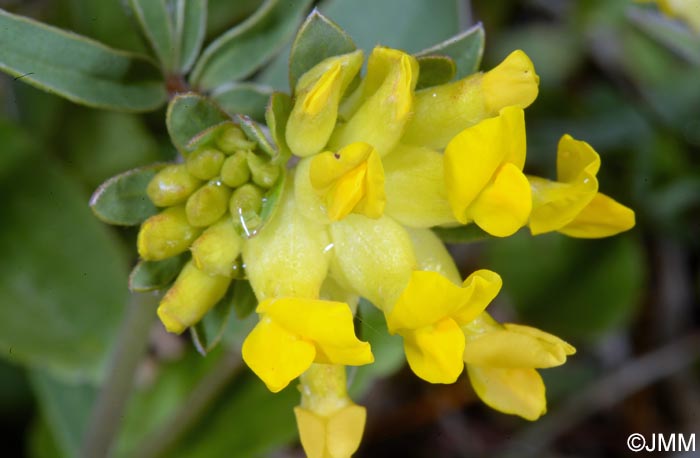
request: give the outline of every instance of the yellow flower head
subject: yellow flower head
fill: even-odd
[[[265,383],[271,391],[278,392],[309,368],[313,362],[329,364],[360,365],[372,363],[374,359],[369,344],[358,340],[354,332],[353,317],[348,304],[328,301],[287,297],[287,298],[268,299],[259,304],[256,311],[260,316],[260,321],[244,341],[242,351],[244,361]]]
[[[461,132],[448,145],[445,151],[445,179],[448,199],[456,219],[463,224],[473,221],[480,227],[490,234],[501,237],[511,235],[527,223],[532,204],[529,182],[522,172],[525,160],[526,150],[524,116],[522,108],[512,106],[503,109],[497,117],[487,119]]]
[[[545,388],[540,376],[535,369],[555,367],[564,363],[568,356],[575,353],[574,347],[553,335],[531,327],[513,324],[499,324],[484,312],[480,317],[463,327],[466,344],[464,352],[464,359],[472,386],[479,397],[489,406],[504,413],[515,414],[530,420],[535,420],[546,412]]]
[[[537,177],[528,177],[532,190],[533,208],[530,217],[529,226],[533,235],[554,231],[558,231],[573,237],[594,238],[610,236],[631,229],[635,223],[635,216],[633,211],[598,191],[598,181],[596,176],[600,166],[600,157],[588,143],[576,140],[565,134],[559,141],[557,156],[557,182]]]
[[[404,339],[404,348],[409,365],[418,376],[432,383],[451,383],[455,381],[464,368],[463,355],[465,344],[464,336],[460,328],[478,316],[498,293],[502,284],[501,278],[494,272],[487,270],[480,270],[470,275],[460,287],[436,272],[424,271],[414,271],[407,287],[387,316],[387,322],[390,333],[399,333]]]
[[[358,142],[344,147],[336,153],[328,151],[316,156],[311,160],[310,171],[310,182],[314,189],[325,198],[328,217],[333,221],[338,221],[352,212],[363,214],[371,218],[379,218],[383,213],[386,198],[384,192],[384,173],[380,157],[375,149],[370,144]]]

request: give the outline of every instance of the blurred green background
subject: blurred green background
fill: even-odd
[[[550,413],[534,424],[489,410],[476,399],[465,377],[452,386],[432,386],[415,378],[404,366],[397,340],[377,331],[384,326],[378,314],[363,306],[364,337],[371,340],[379,364],[352,374],[354,399],[368,407],[368,425],[359,456],[450,457],[467,456],[629,456],[625,440],[629,434],[700,432],[700,308],[700,36],[676,20],[661,16],[654,6],[619,0],[532,0],[491,2],[486,0],[337,0],[319,3],[321,10],[345,29],[366,51],[379,43],[416,53],[480,21],[487,32],[483,69],[491,68],[514,49],[523,49],[532,59],[541,80],[539,99],[527,110],[528,158],[526,173],[554,177],[557,139],[565,132],[588,142],[601,154],[600,190],[637,211],[637,227],[628,233],[604,240],[576,240],[553,234],[532,238],[525,230],[513,237],[450,247],[464,273],[488,266],[503,275],[504,289],[491,310],[498,318],[535,325],[571,341],[580,351],[563,367],[545,371]],[[107,178],[131,168],[175,157],[164,125],[164,110],[141,115],[92,110],[35,90],[16,79],[0,73],[0,421],[4,456],[76,457],[128,302],[157,300],[129,297],[126,278],[135,261],[135,228],[113,228],[98,221],[89,211],[88,200],[95,188]],[[196,353],[188,337],[171,337],[156,323],[151,331],[146,356],[138,362],[134,391],[123,416],[114,456],[161,456],[190,457],[301,456],[291,407],[299,402],[294,387],[272,396],[226,349],[239,345],[251,323],[233,321],[220,347],[205,358]],[[2,0],[0,7],[89,36],[117,48],[144,53],[146,46],[118,0]],[[255,11],[259,0],[209,0],[208,38],[215,37]],[[286,91],[286,51],[252,79]]]

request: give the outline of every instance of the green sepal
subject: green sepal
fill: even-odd
[[[165,289],[172,284],[183,267],[190,257],[189,251],[160,261],[147,261],[141,260],[132,270],[129,276],[129,289],[133,292],[146,292]]]
[[[0,69],[20,80],[41,90],[61,96],[75,103],[97,108],[135,112],[151,111],[160,107],[166,100],[167,96],[161,76],[151,61],[140,56],[110,48],[99,42],[20,16],[0,10]]]
[[[308,16],[300,28],[292,45],[289,62],[289,73],[290,87],[293,92],[298,79],[308,70],[326,58],[351,52],[358,49],[350,36],[335,23],[320,13],[318,9],[314,9]]]
[[[113,225],[133,226],[141,223],[149,217],[158,213],[158,208],[152,203],[147,194],[147,187],[150,181],[165,164],[155,164],[133,169],[113,177],[104,182],[93,194],[90,200],[90,206],[93,212],[100,220]]]
[[[443,242],[455,244],[462,243],[467,243],[484,240],[493,237],[476,225],[472,223],[465,226],[461,226],[449,228],[437,227],[432,230]]]
[[[211,96],[219,105],[223,109],[228,113],[232,115],[238,113],[244,114],[249,116],[257,121],[264,121],[265,109],[269,98],[273,91],[270,87],[248,82],[242,83],[233,82],[223,85],[212,91]]]
[[[252,74],[277,53],[293,34],[311,0],[266,0],[258,10],[244,22],[237,25],[219,37],[204,50],[191,75],[191,84],[205,90],[210,90],[229,82],[243,79]]]
[[[188,147],[192,140],[206,130],[230,119],[227,114],[223,111],[211,100],[201,95],[193,93],[186,93],[175,96],[169,104],[166,116],[166,125],[172,142],[183,155],[190,151]]]
[[[416,89],[418,90],[447,83],[453,79],[456,73],[456,65],[453,59],[446,56],[431,55],[427,56],[422,56],[417,58],[420,68]]]
[[[476,72],[480,65],[484,50],[484,41],[485,35],[482,24],[479,23],[465,31],[443,42],[417,53],[415,57],[434,56],[432,55],[445,56],[452,58],[456,65],[456,78],[460,79]]]
[[[248,281],[242,280],[235,280],[230,285],[224,297],[195,325],[190,328],[193,344],[199,353],[205,356],[215,348],[221,341],[228,327],[233,311],[238,318],[244,318],[252,313],[256,305],[256,300]]]
[[[234,120],[244,132],[248,138],[248,139],[257,143],[261,150],[271,157],[274,158],[278,157],[278,152],[274,146],[268,139],[259,125],[248,116],[237,114],[233,116]]]
[[[287,122],[293,107],[292,100],[288,94],[280,92],[275,92],[270,96],[265,115],[265,119],[271,136],[278,149],[283,161],[289,158],[292,154],[286,142],[286,128]]]

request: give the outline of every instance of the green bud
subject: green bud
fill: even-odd
[[[241,227],[245,234],[251,235],[254,231],[263,222],[260,216],[263,200],[263,191],[258,187],[249,183],[240,187],[234,191],[229,203],[229,209],[233,219],[234,223]]]
[[[211,275],[220,275],[233,278],[238,275],[238,266],[237,259],[241,251],[242,245],[242,240],[237,231],[231,218],[226,217],[204,231],[200,237],[196,239],[191,248],[194,261],[197,268]]]
[[[201,185],[201,181],[189,173],[185,164],[176,164],[167,166],[157,173],[149,183],[147,189],[147,194],[152,202],[157,206],[162,207],[172,206],[182,203]]]
[[[225,157],[222,152],[213,148],[202,148],[190,154],[187,158],[187,169],[189,173],[197,178],[204,180],[212,179],[218,175],[224,162]]]
[[[225,214],[229,198],[231,194],[231,190],[221,182],[217,181],[210,181],[194,193],[188,200],[186,206],[186,211],[187,219],[192,226],[199,227],[206,227],[216,222]]]
[[[256,143],[248,139],[243,131],[237,126],[231,125],[223,130],[219,135],[217,141],[217,145],[225,154],[232,154],[239,150],[251,150],[255,148]]]
[[[138,252],[142,259],[149,261],[162,260],[186,251],[201,231],[189,225],[184,206],[176,206],[167,209],[147,219],[142,225],[138,235],[137,244]]]
[[[232,188],[236,188],[248,182],[250,178],[250,171],[247,160],[247,153],[244,151],[238,151],[227,158],[224,162],[221,171],[221,178],[224,183]]]
[[[268,189],[274,185],[278,178],[280,173],[279,166],[269,161],[267,161],[262,157],[251,152],[248,152],[247,159],[248,166],[252,174],[253,182],[263,188]]]

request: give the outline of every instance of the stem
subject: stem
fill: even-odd
[[[154,458],[165,455],[197,422],[203,415],[213,400],[217,398],[226,386],[242,368],[240,354],[229,352],[223,356],[212,371],[204,376],[181,406],[168,421],[152,434],[145,438],[134,450],[134,458]]]
[[[104,382],[92,411],[88,428],[80,454],[84,458],[93,458],[99,456],[108,456],[122,419],[133,384],[134,375],[138,365],[147,347],[151,327],[156,315],[155,311],[158,303],[156,296],[139,294],[133,294],[127,312],[117,337],[116,346],[110,360]]]

